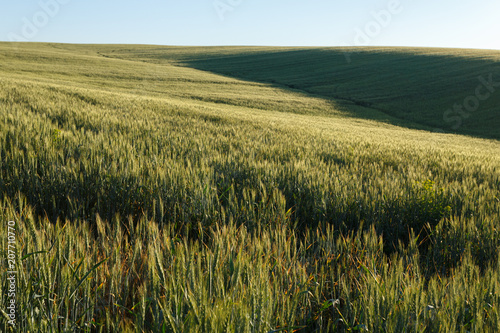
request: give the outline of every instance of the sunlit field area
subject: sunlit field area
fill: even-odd
[[[349,49],[225,47],[183,47],[0,43],[0,257],[0,332],[10,332],[499,332],[500,322],[500,51],[376,48]],[[8,325],[7,221],[15,221],[17,285],[17,328]]]

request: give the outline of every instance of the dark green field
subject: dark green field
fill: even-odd
[[[347,49],[243,47],[173,47],[126,45],[79,45],[0,42],[0,219],[6,236],[8,221],[15,223],[15,267],[17,274],[17,328],[8,325],[7,308],[8,270],[0,271],[0,332],[12,332],[488,332],[500,332],[500,122],[500,52],[491,51],[439,49],[362,48],[346,55]],[[7,268],[8,237],[0,240],[2,266]]]

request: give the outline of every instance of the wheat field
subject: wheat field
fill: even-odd
[[[285,64],[305,50],[276,49],[206,48],[18,43],[0,43],[0,216],[3,234],[7,235],[7,220],[16,222],[17,314],[15,329],[7,321],[7,269],[0,272],[0,330],[4,332],[290,332],[500,332],[500,145],[498,141],[498,98],[495,94],[458,134],[432,132],[443,120],[438,108],[405,118],[397,111],[400,103],[411,103],[411,110],[418,110],[418,98],[389,102],[394,88],[361,82],[358,90],[349,88],[357,78],[328,96],[325,84],[307,88],[312,68],[294,71],[273,67],[281,55]],[[443,67],[443,77],[460,82],[455,62],[470,60],[470,70],[464,69],[463,81],[474,80],[479,73],[498,73],[500,54],[476,51],[447,50],[436,66]],[[384,57],[398,57],[397,66],[409,68],[416,62],[434,60],[436,49],[362,50],[364,70],[375,71]],[[441,106],[465,99],[468,90],[454,90],[451,83],[443,88]],[[0,238],[2,267],[7,265],[8,238]],[[414,87],[427,86],[425,73],[419,73]],[[420,106],[431,105],[441,94],[437,92]],[[266,55],[275,72],[265,68]],[[379,88],[390,92],[382,99]],[[430,70],[431,63],[418,69]]]

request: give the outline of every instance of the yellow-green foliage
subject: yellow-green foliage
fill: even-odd
[[[27,332],[90,331],[198,332],[387,331],[500,331],[500,258],[500,146],[498,141],[413,130],[351,117],[350,105],[266,84],[238,80],[178,65],[177,59],[205,56],[196,49],[173,48],[176,58],[148,63],[142,60],[158,57],[151,47],[115,46],[84,46],[4,43],[0,45],[0,221],[17,221],[19,255],[18,330]],[[6,272],[1,272],[0,300],[6,304]],[[1,238],[1,257],[5,260],[6,237]],[[0,330],[10,331],[5,318],[0,317]],[[112,52],[128,48],[128,59]]]

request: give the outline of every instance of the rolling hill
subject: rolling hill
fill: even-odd
[[[135,45],[81,45],[34,43],[0,43],[0,219],[5,237],[0,237],[0,256],[10,270],[0,270],[0,331],[7,332],[376,332],[500,331],[500,146],[498,129],[499,55],[494,51],[418,49],[358,49],[346,62],[345,49],[246,47],[178,47]],[[461,122],[455,129],[457,114],[445,113],[457,103],[474,103],[476,98],[480,105],[471,114],[459,113]],[[6,308],[12,299],[12,287],[15,291],[15,308]],[[7,272],[16,270],[15,280]]]
[[[353,116],[386,121],[400,125],[433,130],[473,135],[481,137],[500,138],[500,51],[408,48],[359,48],[355,49],[329,48],[264,48],[255,47],[195,48],[183,49],[169,47],[127,50],[114,50],[105,54],[116,57],[159,63],[176,61],[187,66],[244,80],[269,83],[335,101],[350,102],[365,109],[356,108],[345,104]]]

